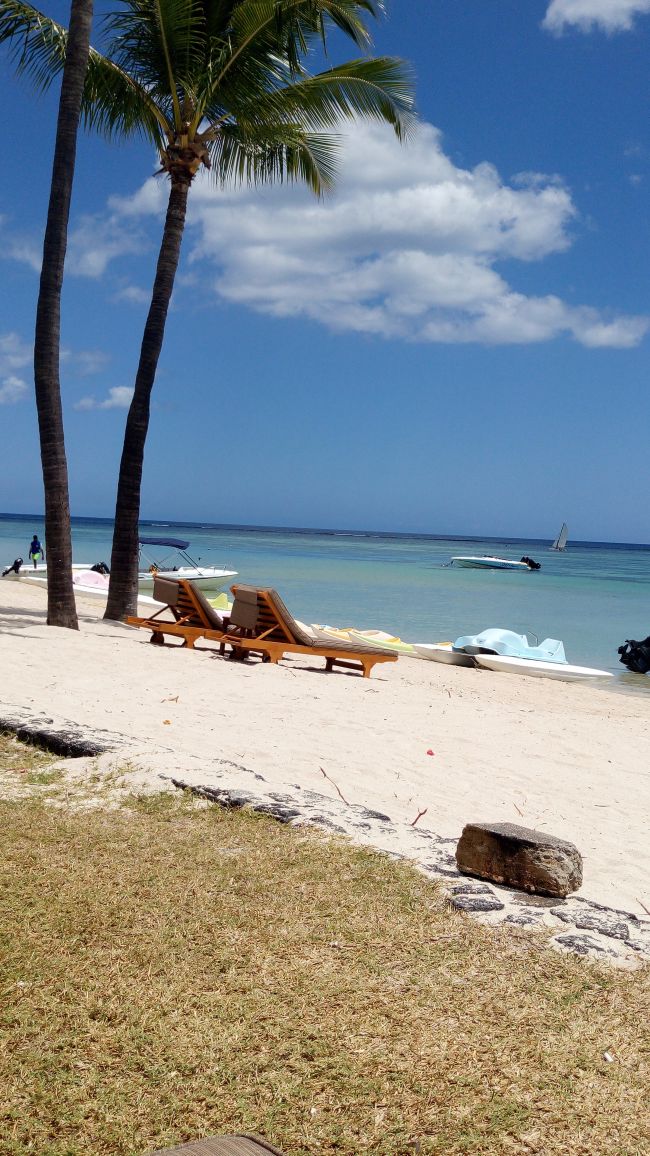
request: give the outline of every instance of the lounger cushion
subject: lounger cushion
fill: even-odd
[[[179,588],[178,582],[170,579],[155,576],[153,584],[153,597],[155,601],[171,606],[175,606],[178,600]]]
[[[193,614],[196,618],[196,625],[202,625],[221,632],[225,631],[226,623],[223,618],[208,601],[203,593],[195,583],[185,579],[180,580],[160,577],[154,577],[153,596],[156,601],[176,609],[182,619],[186,620],[187,605],[190,598],[194,600]],[[187,590],[191,586],[191,593]]]
[[[343,653],[352,652],[367,654],[387,654],[386,648],[366,643],[335,638],[331,635],[312,627],[307,628],[293,617],[278,592],[272,588],[267,588],[264,592],[278,620],[298,645],[308,647],[321,647],[326,646],[332,650]],[[239,584],[232,587],[235,600],[233,611],[236,603],[245,600],[258,603],[258,588]],[[272,633],[268,637],[279,640],[284,640]]]
[[[234,601],[229,615],[230,625],[246,630],[255,630],[258,620],[258,606],[257,589],[243,585],[238,585],[236,589]]]
[[[226,624],[223,617],[209,602],[199,587],[191,580],[187,580],[189,585],[191,585],[196,601],[210,626],[216,630],[226,630]]]

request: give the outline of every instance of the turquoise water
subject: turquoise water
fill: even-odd
[[[296,616],[310,622],[384,629],[410,641],[451,640],[493,626],[562,639],[569,662],[615,671],[621,688],[650,688],[650,676],[630,676],[618,662],[617,648],[627,638],[643,638],[650,633],[650,546],[570,542],[565,553],[550,552],[549,543],[531,540],[446,538],[352,532],[299,530],[143,522],[140,531],[147,536],[171,536],[190,540],[190,553],[204,563],[237,570],[240,581],[277,587]],[[73,519],[73,557],[80,562],[110,561],[112,525],[109,520]],[[43,535],[42,518],[0,514],[0,562],[3,568],[19,555],[26,559],[33,532]],[[448,566],[452,555],[486,553],[518,559],[525,553],[543,564],[540,572],[511,572],[464,570]]]

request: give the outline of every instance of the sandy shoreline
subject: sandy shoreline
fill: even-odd
[[[584,897],[643,916],[650,906],[650,696],[616,695],[594,687],[453,667],[408,659],[376,667],[369,681],[346,673],[324,674],[322,660],[287,659],[281,666],[232,663],[220,658],[215,648],[192,651],[150,646],[146,632],[102,621],[103,602],[79,599],[80,632],[72,632],[45,626],[46,592],[17,581],[0,585],[0,665],[2,705],[129,736],[145,774],[157,779],[163,761],[167,773],[199,765],[204,783],[210,783],[210,760],[231,760],[262,775],[271,789],[290,791],[295,785],[335,797],[338,788],[347,801],[389,814],[396,823],[409,824],[426,808],[418,826],[455,838],[468,820],[514,821],[573,841],[584,856]]]

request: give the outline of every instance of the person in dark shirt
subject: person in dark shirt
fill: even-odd
[[[38,561],[42,558],[45,562],[45,557],[43,549],[38,537],[35,533],[31,542],[28,556],[33,562],[34,569],[36,569]]]

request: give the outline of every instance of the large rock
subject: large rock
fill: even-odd
[[[461,872],[530,892],[546,895],[564,897],[582,885],[582,856],[572,843],[535,830],[508,823],[472,823],[465,826],[457,846],[456,857],[458,867]]]

